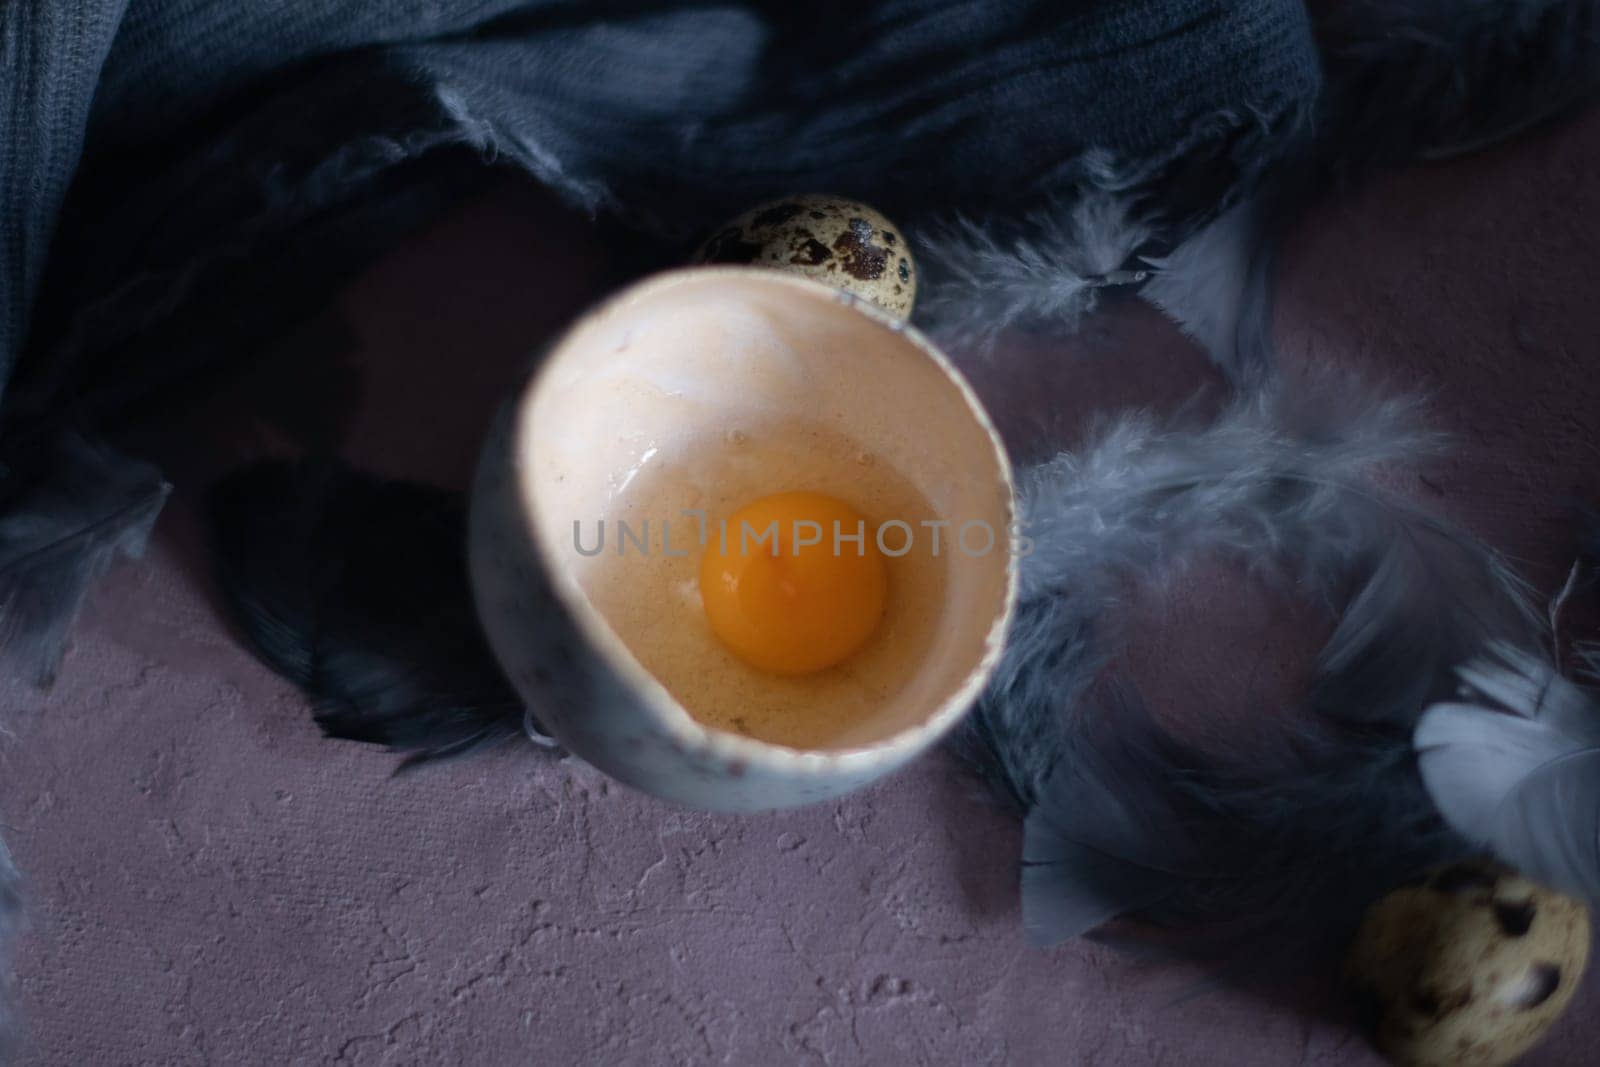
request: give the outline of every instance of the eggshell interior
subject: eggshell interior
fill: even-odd
[[[702,268],[637,288],[588,317],[546,357],[521,415],[519,470],[541,556],[557,590],[601,639],[598,654],[631,661],[615,664],[624,675],[647,675],[664,686],[644,695],[706,726],[801,750],[836,751],[870,746],[960,715],[998,653],[1015,581],[1008,536],[1013,517],[1009,467],[992,428],[964,381],[920,336],[842,293],[802,279],[738,269]],[[716,516],[757,495],[800,488],[834,492],[886,518],[905,518],[925,550],[931,532],[917,524],[929,515],[948,522],[941,559],[902,565],[901,594],[874,659],[812,679],[765,679],[712,643],[692,585],[682,580],[698,558],[697,520],[677,515],[682,506],[698,505]],[[620,548],[615,520],[631,517],[634,531],[649,522],[642,552],[638,540]],[[729,459],[731,444],[748,442],[756,458]],[[613,523],[605,547],[594,552],[601,519]],[[672,544],[663,544],[663,519],[672,520]],[[956,531],[975,523],[963,548]],[[851,474],[850,456],[863,465],[860,477]]]

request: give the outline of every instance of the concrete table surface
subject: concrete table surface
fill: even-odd
[[[178,488],[145,561],[120,567],[94,591],[54,691],[7,690],[0,817],[26,881],[32,926],[19,948],[17,988],[32,1064],[1030,1064],[1351,1067],[1378,1062],[1361,1038],[1316,1010],[1327,999],[1315,989],[1276,1004],[1235,992],[1196,993],[1197,971],[1137,963],[1089,941],[1041,952],[1023,943],[1015,891],[1020,829],[942,754],[860,795],[812,809],[742,818],[681,811],[608,782],[590,769],[522,745],[396,777],[389,754],[320,738],[301,697],[250,657],[217,612],[204,563],[194,505],[207,479],[247,456],[330,436],[364,467],[463,485],[489,412],[515,381],[526,353],[615,281],[615,266],[591,227],[520,184],[468,205],[367,272],[248,376],[152,444]],[[1460,448],[1426,483],[1432,502],[1505,550],[1543,592],[1558,588],[1577,549],[1571,504],[1600,499],[1596,441],[1600,423],[1600,114],[1592,112],[1479,156],[1391,175],[1315,210],[1288,241],[1275,328],[1286,364],[1349,367],[1427,396],[1429,413]],[[1151,311],[1122,303],[1064,342],[1015,339],[969,369],[1015,443],[1074,434],[1092,413],[1143,404],[1165,409],[1222,386],[1200,353]],[[1125,654],[1146,691],[1203,704],[1296,676],[1304,657],[1277,641],[1271,603],[1185,601],[1156,635],[1137,638]],[[1547,1067],[1593,1062],[1600,984],[1591,979],[1551,1039],[1526,1062]]]

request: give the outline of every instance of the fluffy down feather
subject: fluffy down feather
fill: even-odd
[[[963,738],[982,771],[1025,810],[1024,918],[1033,940],[1048,944],[1082,933],[1117,915],[1136,915],[1159,923],[1230,920],[1279,939],[1335,936],[1368,901],[1417,869],[1471,850],[1437,818],[1416,771],[1410,733],[1425,703],[1448,689],[1450,668],[1490,639],[1525,639],[1539,627],[1520,583],[1483,544],[1375,485],[1371,470],[1436,450],[1439,439],[1418,429],[1411,404],[1368,400],[1348,385],[1295,394],[1279,389],[1237,402],[1208,428],[1173,430],[1137,414],[1111,423],[1089,446],[1033,469],[1022,479],[1023,508],[1036,549],[1024,563],[1021,607],[1003,662]],[[1306,702],[1274,749],[1243,759],[1199,750],[1172,737],[1124,691],[1105,684],[1105,632],[1114,625],[1119,591],[1128,579],[1157,581],[1202,555],[1231,557],[1329,607],[1338,618]]]
[[[1139,292],[1194,337],[1236,384],[1253,385],[1268,373],[1272,253],[1276,237],[1331,183],[1383,165],[1461,154],[1510,137],[1600,94],[1600,0],[1401,0],[1362,0],[1334,5],[1320,26],[1327,78],[1315,122],[1289,121],[1261,134],[1260,166],[1209,202],[1225,211],[1197,231],[1167,226],[1149,192],[1158,179],[1091,151],[1081,160],[1078,192],[1012,226],[966,220],[919,235],[928,279],[923,314],[931,330],[952,346],[990,347],[996,334],[1009,327],[1070,334],[1110,286],[1143,284]],[[1165,199],[1182,203],[1188,195],[1181,186],[1166,189]],[[1150,249],[1173,241],[1178,245],[1162,255]]]
[[[952,345],[989,348],[998,332],[1011,327],[1071,331],[1083,315],[1095,307],[1103,288],[1144,280],[1134,257],[1153,236],[1152,224],[1138,209],[1142,177],[1118,167],[1105,155],[1091,152],[1085,157],[1075,199],[1064,200],[1013,224],[965,219],[917,233],[916,247],[923,272],[924,294],[918,310],[919,320],[934,334]]]
[[[13,469],[9,480],[28,487],[4,500],[0,522],[0,650],[14,668],[40,685],[48,685],[55,676],[72,622],[91,583],[106,570],[117,555],[140,556],[170,489],[153,466],[127,458],[79,433],[68,431],[29,451],[25,466]]]

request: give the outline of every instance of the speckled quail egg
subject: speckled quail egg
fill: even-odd
[[[1368,910],[1347,962],[1347,977],[1376,1017],[1376,1044],[1393,1062],[1414,1067],[1489,1067],[1508,1063],[1537,1043],[1565,1008],[1579,985],[1590,948],[1590,920],[1584,904],[1489,863],[1471,863],[1440,868],[1421,882],[1392,892]]]
[[[718,229],[700,248],[694,260],[701,263],[770,266],[809,277],[854,294],[903,319],[910,317],[916,295],[916,267],[903,233],[879,212],[859,202],[823,195],[802,195],[762,204]]]

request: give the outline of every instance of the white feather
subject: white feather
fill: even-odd
[[[1494,853],[1532,878],[1600,905],[1600,701],[1543,662],[1511,646],[1495,646],[1491,658],[1467,665],[1459,673],[1473,702],[1446,702],[1430,707],[1420,721],[1414,739],[1424,783],[1443,816],[1457,832]]]

